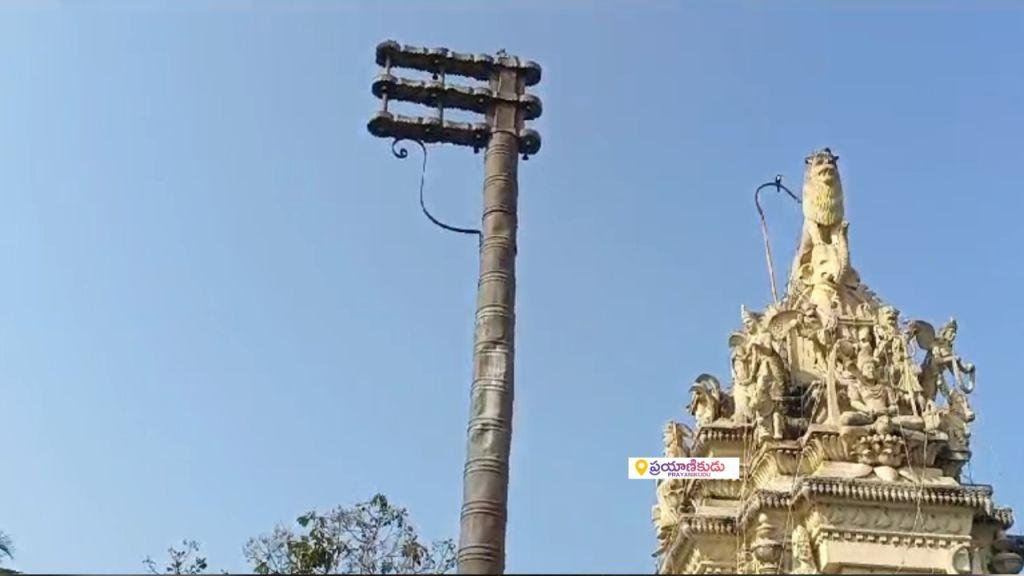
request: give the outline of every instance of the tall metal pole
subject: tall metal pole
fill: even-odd
[[[494,106],[492,122],[494,129],[486,151],[480,254],[480,268],[473,356],[474,362],[458,558],[458,573],[497,574],[504,572],[510,450],[512,433],[514,385],[515,265],[517,221],[517,165],[516,108],[508,103]],[[514,98],[519,80],[513,71],[503,70],[496,74],[491,86],[500,95],[507,90]]]
[[[459,54],[442,48],[428,49],[401,45],[388,41],[377,46],[377,61],[383,70],[373,84],[373,93],[382,100],[382,108],[367,125],[372,135],[425,142],[441,142],[486,149],[478,286],[473,355],[473,370],[458,554],[458,573],[497,574],[504,572],[510,454],[512,431],[514,379],[515,271],[518,185],[517,181],[518,155],[525,157],[540,150],[540,135],[524,125],[541,114],[541,101],[524,90],[540,81],[540,66],[500,52],[496,56]],[[388,110],[389,100],[400,100],[436,107],[438,115],[433,118],[399,116]],[[444,120],[443,110],[447,106],[484,114],[487,122],[472,124]],[[392,74],[393,68],[412,68],[432,73],[435,80],[428,82],[398,78]],[[446,74],[489,81],[488,89],[476,89],[446,84]],[[468,232],[460,229],[441,224],[445,229]]]

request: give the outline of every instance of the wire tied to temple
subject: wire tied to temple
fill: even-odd
[[[424,198],[424,189],[427,160],[427,151],[424,143],[420,140],[408,138],[396,138],[393,142],[391,147],[393,155],[397,158],[404,159],[408,157],[408,149],[403,146],[399,146],[399,142],[408,141],[413,142],[420,147],[423,155],[419,187],[419,202],[423,213],[432,223],[441,228],[448,231],[464,234],[472,234],[478,236],[482,241],[481,231],[477,229],[455,227],[444,223],[433,216],[425,205]]]
[[[775,187],[777,192],[784,192],[790,196],[797,204],[801,204],[800,198],[782,184],[782,175],[776,175],[774,181],[765,183],[761,185],[755,190],[754,197],[755,203],[760,219],[765,250],[772,295],[774,304],[778,302],[778,297],[773,262],[765,214],[760,202],[760,193],[764,188]]]

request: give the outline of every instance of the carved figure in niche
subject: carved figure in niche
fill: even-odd
[[[680,507],[683,496],[682,492],[685,486],[683,480],[678,478],[666,478],[658,480],[656,489],[657,503],[652,509],[652,518],[656,526],[659,543],[659,553],[666,548],[671,538],[672,533],[679,521]],[[687,457],[690,451],[686,441],[693,436],[692,430],[682,423],[671,421],[666,424],[663,436],[665,458],[680,458]]]
[[[862,355],[855,368],[847,370],[846,383],[850,409],[840,416],[840,423],[849,426],[865,426],[879,423],[884,432],[889,423],[910,430],[924,430],[924,421],[920,416],[900,415],[896,396],[893,389],[880,379],[875,361],[871,356]]]
[[[828,351],[834,343],[836,333],[835,326],[827,327],[820,317],[814,304],[810,302],[804,302],[797,309],[783,310],[773,315],[768,323],[769,330],[777,340],[782,341],[794,334],[804,339],[809,345],[811,352],[810,361],[812,366],[805,366],[804,369],[812,369],[821,374],[826,371]]]
[[[734,412],[733,399],[729,394],[722,391],[720,383],[712,374],[700,374],[690,389],[690,402],[687,407],[688,412],[694,416],[698,426],[705,426],[721,418],[729,418]]]
[[[770,437],[779,440],[783,438],[783,432],[785,425],[784,416],[780,409],[777,400],[781,395],[767,378],[761,378],[755,385],[754,402],[752,406],[755,418],[755,430],[758,441]]]
[[[764,315],[756,312],[752,312],[741,306],[741,312],[747,339],[747,343],[753,351],[753,359],[754,375],[756,379],[766,378],[774,382],[783,382],[786,377],[786,370],[784,362],[774,346],[771,332],[763,327]]]
[[[949,450],[957,452],[969,450],[970,429],[968,424],[975,419],[975,414],[969,405],[966,394],[959,390],[954,390],[949,394],[948,406],[939,409],[940,429],[948,435]]]
[[[866,360],[856,368],[846,365],[840,379],[846,383],[847,396],[851,409],[840,416],[840,423],[846,425],[866,425],[874,423],[877,418],[883,415],[895,416],[897,411],[890,388],[880,383],[876,377],[875,365],[873,360]]]
[[[686,440],[693,437],[693,431],[686,425],[675,421],[671,421],[666,424],[663,435],[664,452],[665,458],[684,458],[689,456],[690,450]]]
[[[733,333],[729,338],[732,387],[735,409],[732,418],[734,422],[747,422],[752,420],[753,414],[751,407],[753,392],[754,371],[753,358],[754,354],[745,337],[739,333]]]
[[[776,387],[783,385],[786,373],[783,360],[773,346],[770,332],[762,328],[763,315],[750,311],[743,305],[741,312],[743,323],[743,331],[733,333],[729,339],[735,408],[733,420],[737,422],[748,422],[755,419],[756,405],[763,403],[759,390],[771,389],[774,382]]]
[[[787,371],[783,359],[775,348],[771,333],[764,325],[764,316],[741,307],[744,331],[735,333],[730,338],[729,343],[733,350],[734,378],[734,395],[736,403],[735,421],[749,422],[752,418],[757,425],[760,436],[770,435],[781,439],[782,415],[776,412],[774,399],[783,395],[787,379]]]
[[[783,438],[784,422],[784,417],[778,402],[783,393],[781,380],[774,379],[766,374],[758,378],[754,385],[754,392],[751,407],[754,413],[755,431],[756,436],[759,441],[769,437],[779,440]]]
[[[922,415],[925,409],[917,374],[918,370],[913,361],[906,338],[899,328],[898,320],[899,312],[891,306],[884,306],[878,310],[877,323],[874,328],[874,335],[876,342],[875,358],[887,371],[886,378],[906,400],[915,415]]]
[[[877,368],[877,357],[875,353],[875,344],[873,332],[868,326],[859,326],[856,331],[856,335],[857,365],[859,366],[869,360],[874,362]]]
[[[808,530],[801,524],[797,524],[793,531],[791,536],[792,556],[792,567],[790,573],[795,574],[815,574],[819,573],[813,551],[813,545]]]
[[[914,335],[919,346],[927,352],[920,369],[919,382],[925,401],[935,403],[939,391],[948,398],[952,391],[945,377],[946,372],[950,373],[956,386],[965,394],[971,393],[975,387],[975,366],[971,363],[965,362],[954,353],[953,346],[957,333],[957,321],[951,318],[936,335],[933,325],[923,321],[913,321],[910,326],[910,332]]]
[[[919,416],[901,414],[895,390],[881,378],[875,360],[867,347],[861,347],[856,354],[858,360],[851,362],[845,354],[837,379],[845,385],[848,408],[840,414],[840,433],[846,453],[858,462],[872,466],[882,466],[875,471],[881,475],[884,467],[899,467],[912,449],[925,440],[925,419]],[[893,474],[892,469],[885,474]]]

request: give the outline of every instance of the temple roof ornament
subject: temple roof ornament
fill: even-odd
[[[801,203],[803,226],[784,297],[760,312],[741,307],[741,326],[728,337],[731,370],[728,388],[711,374],[701,374],[690,388],[688,410],[696,422],[693,433],[671,426],[666,434],[666,454],[741,457],[740,480],[661,480],[655,509],[661,573],[715,571],[808,573],[876,569],[962,573],[1017,573],[1024,562],[1021,538],[1005,534],[1013,522],[1011,510],[994,505],[991,487],[963,482],[962,471],[971,458],[970,425],[976,417],[968,399],[975,387],[975,368],[954,349],[958,326],[952,318],[939,329],[922,320],[907,320],[869,289],[853,266],[838,156],[827,147],[806,157]],[[681,439],[693,437],[689,446],[679,447]],[[933,551],[930,555],[914,551],[922,547]]]

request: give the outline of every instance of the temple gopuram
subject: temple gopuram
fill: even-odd
[[[659,479],[653,517],[657,534],[658,573],[878,573],[1015,574],[1021,570],[1024,539],[1008,534],[1013,521],[1012,511],[995,503],[992,486],[967,482],[962,473],[970,458],[971,394],[975,387],[975,367],[956,353],[957,322],[951,319],[938,327],[925,321],[905,319],[867,287],[851,264],[838,159],[828,148],[808,156],[802,194],[803,230],[784,297],[761,312],[741,308],[742,327],[728,337],[732,369],[727,387],[715,375],[701,374],[690,389],[689,411],[696,425],[671,422],[665,428],[665,457],[739,457],[740,479]]]

